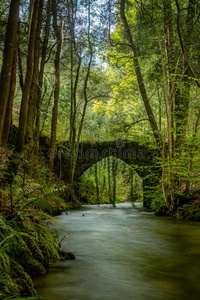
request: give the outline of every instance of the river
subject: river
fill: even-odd
[[[63,242],[62,248],[75,254],[76,260],[56,263],[51,266],[48,274],[34,280],[35,286],[39,295],[43,295],[45,300],[152,300],[158,299],[171,300],[183,299],[200,300],[200,227],[199,223],[156,217],[149,211],[142,209],[138,203],[136,209],[129,203],[119,204],[114,208],[109,205],[93,205],[84,206],[80,209],[73,211],[69,215],[63,214],[55,218],[64,228],[71,232],[71,237]]]

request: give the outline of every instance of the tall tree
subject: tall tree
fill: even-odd
[[[61,25],[58,24],[57,7],[58,2],[56,0],[52,0],[52,6],[53,22],[53,26],[57,44],[57,47],[54,62],[55,75],[54,88],[54,95],[52,113],[51,132],[50,153],[50,166],[53,170],[54,162],[55,149],[56,139],[57,128],[58,110],[58,104],[60,88],[60,59],[62,43]]]
[[[131,31],[130,26],[127,20],[125,12],[126,2],[126,0],[121,0],[120,5],[120,14],[124,27],[125,35],[130,45],[132,53],[133,58],[133,62],[136,75],[139,88],[142,99],[151,125],[155,139],[159,147],[160,147],[161,141],[161,137],[159,134],[159,130],[158,125],[155,118],[147,93],[146,88],[141,70],[138,51],[132,34]]]
[[[0,87],[1,94],[0,99],[0,144],[1,142],[4,123],[10,88],[11,77],[12,75],[13,61],[16,42],[16,38],[19,18],[19,10],[20,0],[12,0],[10,5],[10,9],[9,13],[8,22],[6,33],[4,52],[3,59],[3,63],[1,72]]]
[[[182,87],[179,91],[176,96],[175,103],[176,130],[176,147],[178,151],[179,155],[183,152],[186,135],[186,131],[188,122],[188,118],[190,97],[191,83],[192,85],[191,76],[193,76],[197,84],[200,87],[199,81],[191,65],[190,61],[190,57],[192,57],[193,45],[194,43],[193,38],[194,34],[195,24],[196,23],[195,18],[197,10],[197,4],[195,0],[189,0],[187,5],[186,12],[186,16],[185,20],[181,22],[181,8],[178,0],[176,0],[177,14],[177,28],[180,44],[181,50],[183,55],[184,63],[183,61],[182,83]],[[187,28],[182,33],[181,27],[181,23],[184,24],[183,28]]]
[[[77,23],[81,21],[77,19],[77,2],[73,3],[73,1],[68,1],[68,22],[70,26],[70,46],[71,68],[70,72],[71,86],[71,96],[70,103],[71,101],[70,112],[70,137],[69,137],[72,156],[71,164],[70,179],[72,187],[74,183],[74,176],[76,167],[78,150],[83,126],[87,108],[88,102],[88,84],[90,76],[92,62],[93,56],[93,46],[91,40],[91,14],[90,1],[88,1],[87,6],[87,17],[86,21],[87,25],[87,29],[83,24],[84,28],[79,28],[80,32],[84,33],[85,40],[84,43],[78,41],[77,37],[75,35]],[[83,82],[83,86],[81,95],[83,95],[83,106],[81,114],[81,118],[79,122],[77,122],[78,118],[78,114],[77,107],[79,105],[77,100],[80,87],[80,80],[81,72],[84,68],[84,78],[85,79],[81,78]],[[82,57],[84,52],[88,53],[87,54],[87,58]],[[84,65],[81,61],[85,60]],[[76,71],[74,65],[77,65]],[[80,41],[82,37],[79,37]]]
[[[26,130],[27,120],[28,106],[29,102],[30,92],[33,74],[34,68],[34,58],[35,42],[37,26],[38,11],[39,7],[40,0],[34,0],[32,6],[31,22],[30,26],[29,37],[28,47],[27,64],[25,83],[24,83],[20,112],[19,125],[17,134],[16,147],[15,145],[16,152],[22,152],[22,151],[24,147]]]
[[[12,113],[14,97],[15,93],[16,83],[16,69],[18,54],[18,41],[19,35],[17,34],[16,38],[16,42],[14,54],[13,59],[13,64],[11,78],[9,92],[8,100],[5,117],[3,130],[2,137],[2,144],[4,147],[7,143],[9,137],[10,129],[12,121]]]
[[[46,6],[46,21],[44,31],[44,36],[42,44],[41,58],[38,83],[37,95],[36,114],[36,125],[35,123],[36,129],[35,139],[36,145],[36,153],[38,153],[39,147],[39,142],[41,117],[42,93],[43,82],[45,65],[46,63],[46,58],[48,46],[49,37],[50,33],[51,10],[51,0],[48,0]]]
[[[34,124],[36,112],[37,99],[36,99],[38,87],[39,66],[40,43],[40,39],[42,24],[44,0],[40,0],[37,21],[37,26],[35,39],[34,60],[34,67],[33,74],[30,91],[28,107],[27,125],[26,132],[26,137],[28,141],[32,144],[33,144],[33,138]]]

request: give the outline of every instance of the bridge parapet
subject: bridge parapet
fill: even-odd
[[[155,152],[146,145],[142,145],[137,142],[130,141],[126,141],[118,140],[120,141],[98,142],[86,142],[80,143],[77,155],[77,164],[75,174],[75,178],[78,179],[86,170],[99,161],[109,156],[114,156],[121,160],[130,165],[134,165],[136,170],[141,177],[147,176],[146,175],[145,167],[153,166],[154,162]],[[64,142],[58,146],[55,161],[55,170],[59,171],[59,173],[61,169],[61,175],[66,182],[69,175],[69,171],[70,161],[72,157],[71,151],[67,142]]]

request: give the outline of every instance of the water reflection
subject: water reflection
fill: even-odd
[[[199,300],[200,294],[200,230],[199,223],[187,222],[155,217],[150,213],[139,208],[132,208],[131,204],[119,204],[116,209],[108,205],[96,206],[85,206],[81,209],[73,212],[69,215],[62,215],[56,218],[64,227],[72,233],[72,238],[64,242],[63,247],[66,251],[72,251],[76,256],[76,260],[57,263],[51,266],[49,274],[34,281],[39,295],[46,295],[44,299],[53,300],[57,299],[62,300],[70,299],[81,300],[119,300],[123,299],[127,300],[180,299],[186,299]]]

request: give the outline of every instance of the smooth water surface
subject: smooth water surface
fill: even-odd
[[[68,215],[64,214],[55,218],[63,227],[71,232],[71,238],[63,242],[62,248],[75,254],[77,260],[60,262],[51,266],[48,274],[35,280],[35,286],[39,295],[44,295],[44,300],[141,300],[162,299],[166,300],[179,299],[200,300],[200,223],[187,222],[166,218],[159,218],[141,208],[133,208],[129,202],[125,204],[118,204],[116,209],[109,205],[93,206],[84,206]]]

